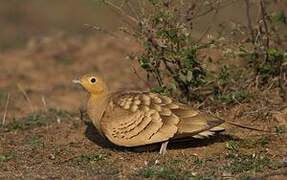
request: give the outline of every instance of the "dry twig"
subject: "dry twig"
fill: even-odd
[[[41,97],[41,98],[45,112],[49,112],[48,111],[46,100],[44,96]]]
[[[10,99],[10,93],[8,93],[7,96],[6,105],[5,103],[5,108],[2,121],[2,126],[4,126],[6,122],[6,120],[8,108],[9,103]]]
[[[21,84],[17,84],[17,86],[20,91],[20,93],[21,91],[24,96],[26,100],[29,104],[32,112],[36,111],[35,110],[34,106],[33,106],[32,102],[24,88],[23,88]]]
[[[113,37],[118,37],[116,35],[105,29],[101,27],[94,25],[88,24],[84,24],[84,26],[88,26],[87,27],[97,31],[103,33],[107,34]]]

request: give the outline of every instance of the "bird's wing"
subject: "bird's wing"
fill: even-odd
[[[220,122],[213,122],[213,120],[206,120],[202,114],[186,105],[180,104],[168,97],[153,93],[143,92],[127,92],[125,93],[117,94],[112,97],[110,102],[101,121],[101,127],[104,135],[112,142],[117,145],[122,146],[131,147],[144,145],[166,141],[170,139],[178,137],[191,136],[195,135],[217,126]]]

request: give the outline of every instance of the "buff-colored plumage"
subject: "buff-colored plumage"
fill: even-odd
[[[84,75],[78,82],[91,94],[87,105],[88,115],[99,132],[110,141],[118,146],[133,147],[162,142],[167,142],[173,139],[190,137],[197,138],[204,138],[215,134],[215,132],[225,130],[220,125],[225,121],[201,112],[187,105],[177,102],[169,97],[154,93],[137,91],[130,91],[110,93],[104,81],[94,75]]]

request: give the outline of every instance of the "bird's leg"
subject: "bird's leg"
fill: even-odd
[[[161,146],[159,153],[160,155],[164,155],[166,152],[167,146],[169,141],[166,141],[162,143]]]
[[[168,141],[166,141],[162,143],[161,146],[159,153],[156,157],[155,162],[154,160],[154,165],[159,164],[160,161],[159,161],[162,157],[163,159],[163,156],[166,152],[167,147],[168,143]]]

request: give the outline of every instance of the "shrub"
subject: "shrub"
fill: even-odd
[[[147,73],[147,79],[154,79],[157,83],[157,87],[153,89],[155,92],[164,93],[170,93],[178,95],[182,100],[186,100],[188,101],[196,97],[194,89],[206,84],[205,75],[206,77],[206,71],[203,67],[200,60],[197,55],[197,51],[206,46],[194,42],[190,34],[190,24],[186,23],[189,21],[182,20],[178,9],[174,4],[172,8],[169,3],[162,1],[149,0],[149,5],[151,8],[151,13],[143,17],[142,21],[140,23],[140,29],[137,37],[142,43],[143,41],[144,52],[136,58],[141,67]]]

